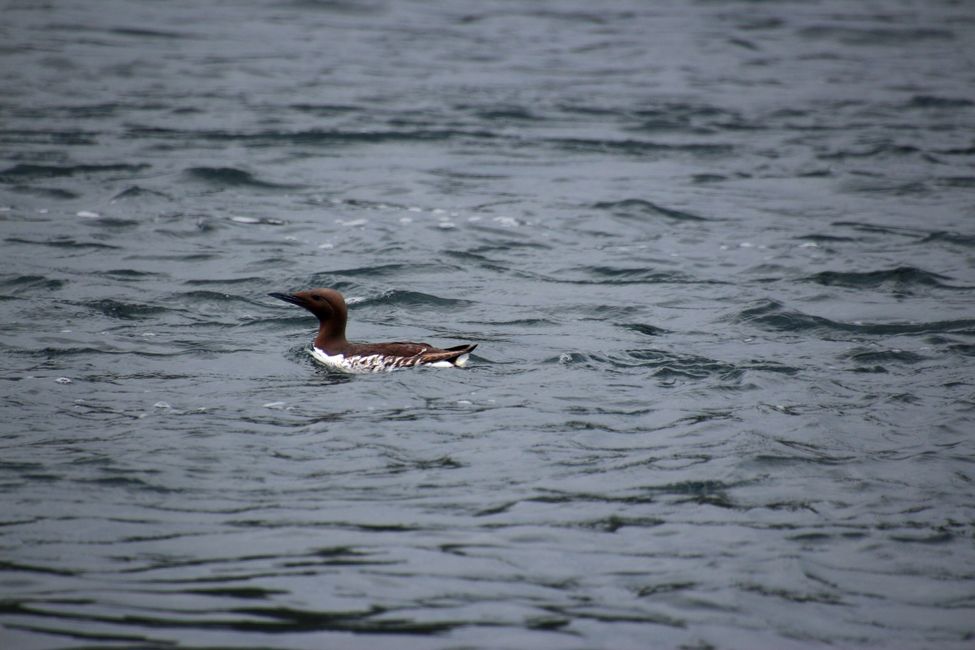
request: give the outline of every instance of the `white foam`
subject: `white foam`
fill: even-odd
[[[353,219],[349,220],[337,219],[334,221],[338,224],[342,226],[351,227],[363,226],[367,224],[368,220],[364,218],[357,219]]]

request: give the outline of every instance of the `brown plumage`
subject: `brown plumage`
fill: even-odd
[[[365,344],[350,343],[345,334],[348,311],[343,295],[334,289],[318,288],[291,294],[269,293],[273,297],[300,306],[315,315],[319,321],[319,330],[314,342],[313,356],[321,362],[346,371],[378,371],[411,366],[437,364],[463,366],[469,353],[476,348],[476,344],[466,344],[444,349],[434,347],[426,343],[406,342],[396,342]]]

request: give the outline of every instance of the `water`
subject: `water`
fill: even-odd
[[[975,10],[966,2],[414,2],[410,1],[4,3],[0,25],[0,260],[3,423],[0,428],[0,644],[5,648],[641,648],[970,647],[975,640],[975,425],[972,357],[975,352]],[[317,368],[305,352],[315,327],[308,315],[265,294],[318,286],[338,287],[351,300],[351,338],[480,344],[467,371],[426,370],[350,378]]]

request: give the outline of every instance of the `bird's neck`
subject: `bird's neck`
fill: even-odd
[[[348,342],[345,336],[345,325],[332,322],[320,322],[318,333],[314,342],[314,346],[319,349],[324,350],[330,354],[335,354],[343,352],[348,347]]]

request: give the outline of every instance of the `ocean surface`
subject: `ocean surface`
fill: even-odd
[[[975,638],[975,4],[964,1],[566,1],[274,0],[46,2],[7,0],[0,5],[0,643],[3,649],[538,649],[973,648]],[[350,302],[350,339],[478,343],[469,368],[344,376],[317,366],[307,353],[316,325],[310,314],[266,295],[321,286],[339,288]]]

